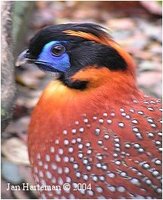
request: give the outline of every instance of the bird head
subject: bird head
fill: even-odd
[[[63,24],[50,26],[45,28],[41,30],[31,39],[29,44],[29,48],[21,53],[17,60],[16,65],[19,66],[27,62],[31,62],[37,65],[41,69],[45,71],[49,71],[52,73],[58,73],[58,79],[63,82],[63,84],[71,88],[83,90],[89,87],[96,87],[105,82],[111,80],[119,80],[119,82],[123,81],[128,77],[133,80],[135,76],[135,70],[134,63],[132,59],[129,54],[122,49],[111,37],[108,33],[107,30],[99,25],[90,23],[76,24],[78,23],[71,23],[69,24]]]

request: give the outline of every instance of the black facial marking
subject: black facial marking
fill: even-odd
[[[63,32],[68,30],[79,31],[90,33],[98,37],[102,35],[106,35],[111,38],[104,28],[99,25],[90,23],[76,24],[78,23],[68,23],[70,24],[66,24],[54,25],[46,27],[40,31],[31,39],[29,47],[29,50],[32,55],[36,57],[38,56],[41,50],[45,44],[51,41],[70,41],[71,43],[76,42],[74,43],[79,43],[83,41],[85,41],[86,40],[80,37],[76,37],[68,35],[65,33]]]
[[[90,66],[105,67],[109,69],[110,70],[125,70],[127,66],[127,65],[124,59],[120,56],[116,50],[111,47],[93,42],[91,41],[85,41],[87,42],[82,42],[81,45],[71,49],[68,51],[67,52],[70,56],[70,61],[72,66],[78,67],[78,69],[85,68],[83,67]]]
[[[119,54],[115,49],[109,46],[85,39],[81,37],[73,36],[67,34],[63,31],[69,30],[86,32],[94,35],[98,37],[104,36],[111,40],[111,38],[104,28],[98,25],[89,23],[87,24],[64,24],[52,26],[46,28],[42,30],[34,36],[30,42],[29,51],[32,57],[37,58],[45,44],[51,41],[61,41],[61,43],[65,48],[66,53],[69,55],[71,67],[64,73],[61,73],[60,80],[64,81],[64,84],[77,89],[84,89],[87,85],[87,81],[72,81],[71,77],[78,71],[85,68],[89,66],[104,67],[109,68],[107,69],[115,71],[117,70],[121,70],[125,71],[127,69],[127,65],[125,61]]]
[[[59,81],[60,79],[64,84],[65,85],[71,88],[83,90],[87,88],[88,81],[83,81],[77,80],[73,81],[72,82],[71,77],[65,76],[65,74],[63,74],[59,77]]]

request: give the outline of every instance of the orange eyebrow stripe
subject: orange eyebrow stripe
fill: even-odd
[[[90,33],[88,33],[80,31],[67,30],[63,32],[69,35],[74,36],[81,37],[88,40],[95,41],[95,42],[109,46],[110,46],[117,51],[120,55],[126,62],[128,66],[130,66],[132,72],[134,73],[135,63],[132,58],[126,51],[121,48],[121,46],[111,39],[107,37],[104,36],[98,37]],[[135,76],[135,74],[131,74],[134,76]]]
[[[88,33],[80,31],[67,30],[62,32],[69,34],[68,35],[81,37],[82,38],[94,41],[98,43],[105,44],[106,45],[107,44],[107,40],[109,40],[104,37],[102,37],[100,38],[90,33]]]

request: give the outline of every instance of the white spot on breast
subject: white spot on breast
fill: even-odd
[[[133,177],[130,181],[131,183],[135,185],[140,186],[140,181],[138,179],[134,178]]]
[[[59,147],[58,152],[60,155],[63,155],[63,150],[64,149],[60,148]]]
[[[130,119],[131,118],[130,115],[126,115],[126,119]]]
[[[86,117],[83,121],[86,123],[88,123],[88,119]]]
[[[152,172],[153,177],[154,176],[158,176],[159,174],[159,172],[155,170],[155,171]]]
[[[108,168],[106,164],[103,164],[102,167],[103,170],[107,170]]]
[[[154,137],[154,134],[152,133],[148,133],[148,137]]]
[[[74,144],[76,143],[76,139],[72,139],[71,143]]]
[[[116,165],[120,165],[121,163],[121,161],[117,160],[115,162]]]
[[[100,139],[98,142],[99,145],[102,145],[103,143],[102,139],[101,141]]]
[[[115,192],[116,190],[117,189],[113,186],[109,185],[108,187],[107,185],[108,190],[112,191],[110,192]]]
[[[82,126],[80,129],[79,127],[79,132],[82,133],[84,132],[84,128]]]
[[[92,169],[90,165],[86,166],[86,169],[89,171]]]
[[[99,180],[104,181],[105,179],[105,177],[103,176],[99,176]]]
[[[148,179],[144,182],[148,185],[151,185],[152,184],[151,180]]]
[[[99,119],[99,123],[103,124],[104,120],[103,119]]]
[[[111,178],[115,178],[115,174],[111,172],[110,172],[106,175]]]
[[[143,153],[144,151],[144,149],[143,148],[139,148],[138,151],[139,153]]]
[[[67,135],[68,131],[67,130],[63,130],[63,134],[66,135]]]
[[[76,129],[72,129],[72,133],[74,134],[78,131]]]
[[[59,140],[57,138],[55,141],[55,144],[59,144]]]
[[[109,115],[107,113],[103,113],[103,116],[106,117]]]
[[[78,156],[79,158],[83,158],[83,154],[81,153],[79,153]]]
[[[80,149],[84,148],[83,147],[83,144],[79,144],[78,147]]]
[[[113,123],[112,122],[112,120],[108,119],[107,122],[109,124]]]
[[[151,127],[156,128],[157,127],[156,124],[151,124]]]
[[[61,159],[57,153],[55,156],[55,158],[56,162],[60,162],[61,160]]]
[[[39,161],[38,164],[39,166],[43,166],[43,162],[41,161]]]
[[[64,171],[67,175],[70,171],[68,167],[64,167]]]
[[[98,128],[95,129],[95,134],[98,135],[100,134],[100,129]]]
[[[66,135],[67,135],[68,131],[67,130],[63,130],[63,134]]]
[[[159,160],[155,160],[154,164],[155,163],[157,165],[161,165],[161,161]]]
[[[140,146],[140,144],[136,144],[138,143],[134,144],[135,149],[136,148],[139,148]]]
[[[56,170],[57,169],[57,165],[53,163],[52,162],[51,166],[53,170]]]
[[[46,171],[46,176],[49,180],[50,179],[52,178],[52,174],[48,171]]]
[[[40,176],[38,177],[43,177],[44,176],[42,171],[40,170],[38,174]]]
[[[125,145],[126,148],[130,148],[132,146],[128,143],[126,144]]]
[[[46,164],[44,164],[44,168],[47,169],[48,169],[48,165]]]
[[[91,154],[92,152],[91,148],[90,150],[89,148],[87,151],[87,154]]]
[[[103,158],[103,156],[102,155],[98,153],[96,156],[96,157],[98,160],[102,160]]]
[[[92,190],[87,190],[87,194],[90,196],[93,196],[94,194]]]
[[[120,176],[125,177],[127,176],[127,173],[122,171],[120,174]]]
[[[156,146],[157,145],[161,145],[161,142],[159,141],[155,141]]]
[[[150,167],[151,166],[147,163],[145,163],[141,166],[145,169],[149,169]]]
[[[63,181],[61,177],[59,177],[58,180],[58,184],[62,186],[64,182]]]
[[[80,178],[81,177],[81,173],[80,172],[76,172],[76,177]]]
[[[52,145],[50,148],[50,152],[53,153],[55,152],[55,149]]]
[[[78,125],[79,125],[79,121],[75,121],[75,124]]]
[[[157,193],[161,194],[162,193],[162,189],[161,188],[157,188],[156,191]]]
[[[122,108],[120,108],[120,112],[124,112],[126,111]]]
[[[118,192],[125,192],[126,189],[124,189],[126,188],[122,186],[118,186],[117,189]]]
[[[88,160],[87,159],[83,159],[83,164],[87,165],[88,164]]]
[[[63,161],[67,163],[68,161],[69,163],[69,157],[65,156],[64,158],[63,156]]]
[[[64,141],[64,145],[68,145],[69,143],[69,142],[66,138]]]
[[[80,142],[82,141],[81,138],[77,138],[77,142],[81,143]]]
[[[150,111],[153,111],[154,109],[150,107],[148,107],[149,112]]]
[[[88,180],[88,175],[84,174],[83,177],[84,180]]]
[[[138,114],[143,115],[145,113],[142,111],[138,111]]]
[[[96,166],[97,168],[101,168],[102,167],[101,163],[97,163]]]
[[[113,112],[111,112],[110,116],[114,117],[115,115],[115,113]]]
[[[121,126],[123,128],[125,126],[123,122],[119,122],[118,124],[120,128]]]
[[[97,117],[95,116],[92,117],[94,118],[92,119],[97,120]]]
[[[78,169],[79,167],[79,165],[75,163],[73,166],[74,169]]]
[[[93,181],[97,182],[98,181],[98,177],[95,175],[93,175],[92,178]]]
[[[74,151],[73,147],[69,147],[68,150],[69,153],[72,153]]]
[[[51,181],[53,181],[51,182],[55,184],[56,182],[56,178],[54,176]]]
[[[45,156],[45,159],[48,163],[50,161],[50,157],[47,153]]]
[[[120,144],[119,143],[115,143],[114,147],[115,146],[116,147],[120,147]]]
[[[98,193],[102,193],[103,192],[103,188],[98,186],[97,185],[96,190]]]
[[[138,124],[138,121],[135,119],[133,119],[132,122],[134,124]]]
[[[61,167],[60,166],[57,170],[58,174],[62,174],[63,171]]]
[[[110,136],[107,134],[105,134],[104,137],[104,139],[108,140]]]
[[[133,130],[133,132],[137,132],[135,133],[139,132],[139,129],[136,127],[134,127]]]
[[[122,112],[121,115],[125,117],[126,115],[126,113]]]

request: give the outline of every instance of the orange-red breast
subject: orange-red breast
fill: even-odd
[[[115,42],[112,39],[105,29],[98,25],[89,24],[66,24],[52,26],[45,28],[36,34],[30,42],[29,49],[23,52],[18,59],[18,63],[29,62],[33,62],[40,68],[46,71],[57,74],[58,78],[50,83],[46,88],[33,112],[29,129],[29,138],[28,142],[29,154],[33,173],[36,183],[44,189],[40,190],[41,198],[65,198],[69,199],[74,198],[84,199],[103,198],[161,198],[161,105],[160,100],[144,95],[137,87],[135,77],[135,65],[131,57]],[[47,190],[49,186],[51,190]]]

